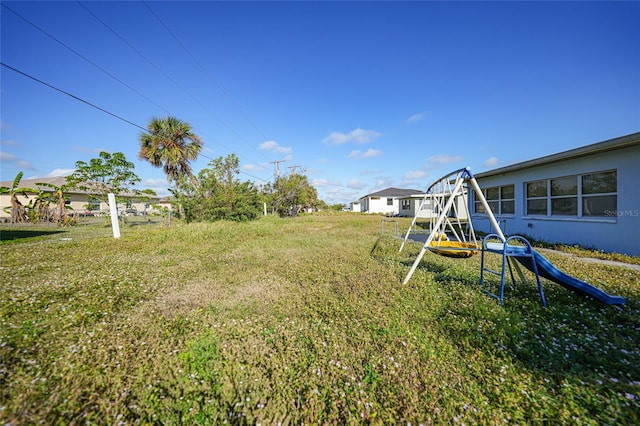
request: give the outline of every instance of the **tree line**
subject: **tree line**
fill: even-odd
[[[152,118],[147,127],[147,132],[140,134],[138,158],[163,169],[169,183],[175,211],[188,222],[225,220],[244,221],[255,219],[262,215],[265,205],[269,212],[284,216],[295,216],[304,211],[327,208],[326,204],[318,198],[317,190],[311,185],[305,175],[296,173],[276,178],[274,182],[258,186],[250,181],[241,181],[237,178],[240,172],[239,158],[234,153],[211,160],[206,167],[195,174],[191,165],[199,156],[203,147],[202,139],[194,133],[190,124],[175,117],[169,116],[165,118]],[[11,187],[0,187],[0,193],[9,193],[11,201],[12,223],[19,223],[29,220],[38,220],[51,203],[56,203],[58,214],[57,223],[70,223],[64,193],[72,189],[81,190],[107,203],[107,194],[135,193],[141,197],[156,195],[151,190],[136,191],[131,188],[142,180],[134,172],[134,164],[126,159],[123,153],[100,152],[99,157],[86,162],[78,160],[74,171],[60,187],[43,182],[35,185],[47,187],[54,192],[33,188],[18,188],[23,172],[18,174]],[[17,195],[28,197],[37,194],[26,207],[21,204]]]

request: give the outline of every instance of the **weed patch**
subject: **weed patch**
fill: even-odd
[[[426,254],[408,285],[400,284],[421,246],[410,243],[400,255],[398,239],[380,235],[380,218],[337,214],[300,216],[292,219],[267,218],[249,223],[222,222],[161,227],[128,227],[120,240],[113,240],[103,227],[65,228],[66,241],[47,233],[0,244],[0,422],[4,424],[52,423],[263,424],[529,423],[636,424],[640,421],[640,273],[622,267],[598,265],[551,254],[550,260],[569,273],[626,298],[624,309],[602,305],[543,280],[549,308],[542,308],[532,279],[507,288],[504,308],[479,290],[479,256],[464,260]]]

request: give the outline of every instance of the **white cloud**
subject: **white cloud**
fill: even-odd
[[[375,175],[383,173],[383,170],[381,169],[374,170],[364,169],[366,170],[361,170],[359,174],[365,176]]]
[[[7,146],[18,146],[21,144],[17,141],[12,139],[4,139],[6,140],[2,140],[2,145]]]
[[[350,152],[347,156],[347,158],[371,158],[379,156],[383,154],[382,150],[374,149],[371,148],[363,152],[363,151],[359,150],[355,150]]]
[[[166,187],[168,183],[166,179],[150,178],[145,180],[141,183],[145,186],[152,187]]]
[[[10,153],[0,151],[0,162],[8,164],[13,164],[18,168],[24,170],[36,170],[34,166],[28,161],[21,159],[15,155]]]
[[[166,179],[156,178],[149,178],[143,180],[140,184],[136,185],[137,188],[142,189],[150,189],[154,191],[158,197],[164,197],[170,195],[170,193],[168,189],[169,185]]]
[[[376,180],[374,187],[372,191],[372,192],[375,191],[394,186],[394,179],[385,178],[384,179],[380,179]]]
[[[323,143],[331,145],[339,145],[350,142],[354,142],[358,144],[362,144],[372,142],[382,136],[382,133],[375,130],[368,130],[360,128],[357,128],[348,133],[333,132],[323,139]]]
[[[71,149],[76,152],[87,153],[94,153],[107,152],[111,153],[111,150],[103,148],[98,148],[83,146],[75,146]]]
[[[424,118],[424,114],[422,113],[416,113],[407,118],[406,123],[411,124],[413,124],[422,121]]]
[[[403,177],[404,180],[408,181],[412,180],[425,178],[428,174],[424,171],[421,170],[417,171],[410,171],[406,173]]]
[[[15,162],[15,163],[18,168],[28,170],[36,170],[36,169],[29,161],[23,160],[19,160]]]
[[[46,174],[45,177],[54,177],[67,176],[74,172],[74,169],[69,169],[57,168]]]
[[[313,186],[323,187],[328,185],[328,183],[329,183],[327,179],[312,179],[311,182]]]
[[[363,155],[363,158],[370,158],[382,155],[382,151],[377,149],[373,149],[369,148]]]
[[[9,153],[7,153],[0,151],[0,161],[11,162],[11,161],[15,161],[18,158],[14,155]]]
[[[260,144],[259,147],[262,150],[272,151],[274,152],[288,154],[292,152],[292,148],[290,147],[286,147],[279,145],[276,141],[272,140],[270,140]]]
[[[365,187],[364,184],[357,179],[350,179],[347,184],[346,186],[350,188],[359,190],[364,188]]]
[[[488,168],[491,167],[496,167],[499,163],[499,159],[496,157],[490,157],[482,163],[482,167]]]
[[[270,140],[264,142],[259,145],[259,148],[263,150],[272,150],[279,145],[278,143],[272,140]]]

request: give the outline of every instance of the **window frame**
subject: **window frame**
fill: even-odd
[[[481,188],[483,195],[494,215],[498,216],[513,216],[515,213],[515,184],[508,184],[504,185],[497,185],[485,188]],[[474,213],[486,215],[487,213],[484,209],[484,207],[479,199],[477,199],[477,195],[474,191]],[[503,193],[505,188],[510,188],[513,195],[509,198],[503,198]],[[512,208],[510,212],[504,212],[506,204],[511,202]],[[489,198],[489,193],[495,191],[497,194],[497,198]],[[496,205],[497,209],[494,208]]]
[[[595,219],[611,217],[606,213],[617,209],[618,189],[617,169],[609,169],[611,170],[596,171],[585,173],[539,179],[523,182],[524,190],[524,217],[554,218]],[[584,193],[585,181],[585,177],[600,175],[604,177],[613,175],[614,179],[612,181],[615,191],[595,192]],[[598,199],[596,198],[604,199],[608,198],[613,199],[613,207],[610,209],[605,209],[599,214],[585,214],[585,202],[590,199]],[[554,213],[554,201],[570,199],[575,200],[574,204],[575,214]],[[569,180],[569,179],[575,179],[575,191],[570,191],[570,193],[554,193],[553,181]],[[529,196],[529,185],[541,182],[546,182],[546,193],[544,196],[540,195]],[[546,204],[546,210],[544,214],[540,213],[530,213],[529,201],[545,200]]]

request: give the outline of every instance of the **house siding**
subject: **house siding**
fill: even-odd
[[[609,151],[585,154],[577,158],[568,158],[517,170],[508,170],[504,173],[494,174],[484,177],[480,174],[476,177],[480,188],[486,188],[514,184],[515,207],[513,214],[495,215],[506,235],[520,234],[551,243],[576,244],[609,252],[616,252],[636,256],[640,255],[640,166],[640,139],[637,144],[620,148],[612,147]],[[615,170],[617,174],[617,208],[610,215],[595,217],[559,216],[539,216],[526,214],[526,182]],[[491,226],[485,214],[473,214],[474,228],[489,233]]]
[[[376,214],[396,215],[401,214],[401,199],[409,197],[424,196],[422,191],[411,189],[388,188],[362,197],[357,201],[360,203],[360,211],[365,213]]]
[[[67,205],[73,209],[72,213],[84,213],[88,207],[90,198],[94,196],[88,193],[69,190],[64,193],[65,197],[68,201]],[[133,195],[121,194],[121,197],[128,199],[131,207],[140,212],[151,213],[152,207],[147,208],[146,206],[152,204],[158,204],[158,197],[152,197],[147,201],[140,201],[139,196]],[[36,183],[44,181],[49,181],[56,185],[62,185],[67,181],[62,178],[44,178],[40,179],[30,179],[22,180],[18,188],[26,188],[41,189],[45,192],[53,191],[48,187],[43,186],[39,187]],[[9,218],[11,214],[4,209],[11,206],[11,199],[9,194],[0,194],[0,218]],[[17,198],[24,207],[27,207],[29,203],[37,197],[37,194],[29,194],[28,198],[22,195],[18,195]],[[105,213],[109,211],[109,204],[101,201],[99,211]],[[0,186],[12,187],[13,181],[1,182]],[[120,203],[119,207],[123,206]]]

